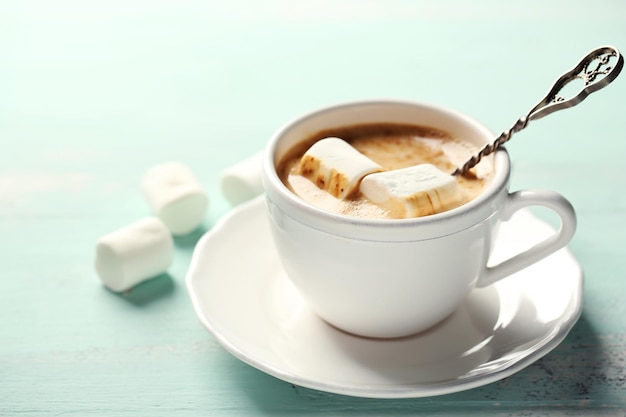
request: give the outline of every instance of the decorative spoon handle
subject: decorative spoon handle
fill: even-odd
[[[609,46],[604,46],[590,52],[571,70],[565,73],[557,80],[544,98],[529,111],[527,115],[519,118],[511,128],[501,133],[495,141],[487,145],[477,154],[473,156],[463,165],[455,170],[451,175],[462,175],[477,164],[484,156],[489,155],[510,139],[513,134],[525,128],[531,120],[539,119],[553,112],[574,106],[581,102],[590,94],[606,86],[616,78],[622,69],[624,62],[622,55],[616,48]],[[567,99],[560,95],[561,91],[570,83],[578,79],[584,84],[572,98]]]

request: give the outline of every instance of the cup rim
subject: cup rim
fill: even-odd
[[[482,131],[485,135],[495,138],[495,134],[476,119],[454,109],[431,103],[416,101],[392,99],[375,99],[350,101],[324,106],[299,116],[286,123],[272,135],[263,152],[263,184],[266,196],[274,201],[277,197],[295,209],[288,212],[293,218],[311,217],[337,224],[349,224],[353,226],[365,226],[378,229],[417,227],[428,225],[439,225],[451,219],[468,216],[475,218],[468,227],[486,218],[496,210],[494,202],[500,194],[502,190],[507,188],[510,177],[510,159],[505,148],[501,146],[494,154],[495,175],[485,190],[476,198],[456,208],[439,213],[415,218],[397,219],[365,218],[327,211],[310,204],[293,193],[279,178],[275,165],[275,154],[283,136],[292,129],[309,119],[352,107],[367,106],[400,106],[428,108],[437,112],[447,114]],[[302,216],[294,215],[298,211]]]

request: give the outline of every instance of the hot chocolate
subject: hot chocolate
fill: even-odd
[[[277,171],[282,181],[293,192],[310,203],[323,209],[341,214],[371,218],[394,218],[393,213],[372,203],[357,190],[345,199],[338,199],[321,189],[311,181],[298,174],[298,166],[302,156],[312,144],[325,137],[338,137],[348,142],[353,147],[388,171],[421,164],[432,164],[444,172],[449,173],[478,151],[476,147],[462,138],[453,137],[442,130],[418,125],[383,123],[357,125],[324,130],[312,135],[290,151],[278,164]],[[463,195],[462,204],[472,200],[480,194],[490,181],[494,171],[492,158],[486,158],[466,175],[455,177]]]

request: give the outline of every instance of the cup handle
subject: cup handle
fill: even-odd
[[[507,221],[520,209],[530,206],[541,206],[551,209],[560,217],[561,223],[559,230],[544,240],[530,248],[492,267],[486,267],[485,272],[478,282],[476,287],[485,287],[533,264],[562,248],[570,241],[574,234],[577,221],[574,209],[570,202],[561,195],[555,192],[546,190],[524,190],[509,194],[502,213],[502,220]]]

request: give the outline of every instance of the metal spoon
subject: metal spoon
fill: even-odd
[[[464,175],[470,169],[480,162],[483,157],[493,152],[510,139],[513,134],[525,128],[531,120],[539,119],[553,112],[574,106],[581,102],[590,94],[606,86],[616,78],[622,69],[624,62],[622,55],[616,48],[609,46],[604,46],[590,52],[571,70],[563,74],[554,84],[546,96],[524,116],[518,119],[510,129],[505,131],[493,142],[487,145],[477,154],[473,156],[464,164],[456,169],[451,175]],[[560,95],[564,87],[574,80],[582,80],[584,84],[583,88],[573,97],[566,99]]]

